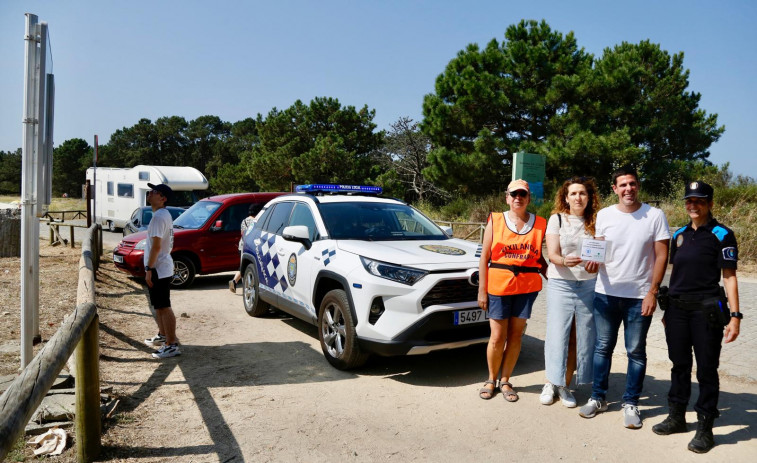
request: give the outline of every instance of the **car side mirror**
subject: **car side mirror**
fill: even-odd
[[[210,229],[213,232],[221,230],[223,227],[223,221],[218,219]]]
[[[284,228],[282,232],[282,237],[286,240],[301,243],[307,251],[312,247],[312,243],[309,237],[309,232],[307,227],[303,225],[296,226],[289,226]]]
[[[452,227],[446,226],[442,226],[440,227],[448,237],[453,237],[453,231]]]

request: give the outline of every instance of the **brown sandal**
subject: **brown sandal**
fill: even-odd
[[[496,381],[492,380],[488,380],[483,384],[488,385],[490,384],[494,386],[492,389],[485,387],[480,388],[479,392],[479,396],[481,399],[488,400],[492,398],[496,393],[497,388],[496,387]]]
[[[503,386],[507,386],[511,388],[511,390],[513,386],[510,382],[500,381],[499,387],[502,394],[505,400],[509,402],[514,402],[518,401],[519,397],[517,393],[513,390],[507,391],[501,388]]]

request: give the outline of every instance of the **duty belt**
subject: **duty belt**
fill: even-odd
[[[516,277],[520,273],[540,273],[540,269],[537,267],[520,266],[503,264],[490,262],[489,268],[503,269],[511,271]]]
[[[693,299],[683,298],[676,296],[670,296],[670,301],[675,304],[676,307],[686,310],[699,310],[710,309],[717,306],[720,299],[719,297],[711,297],[703,299]]]

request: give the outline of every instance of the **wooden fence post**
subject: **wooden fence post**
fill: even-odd
[[[99,329],[99,316],[95,315],[82,337],[75,350],[76,362],[75,388],[76,398],[75,428],[76,432],[76,446],[78,461],[83,462],[90,462],[98,458],[101,448],[101,425],[99,367],[99,345],[98,341]]]

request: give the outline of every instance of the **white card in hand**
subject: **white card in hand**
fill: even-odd
[[[591,261],[601,263],[605,263],[605,257],[607,241],[603,240],[585,239],[582,241],[581,254],[581,259],[585,261]]]

